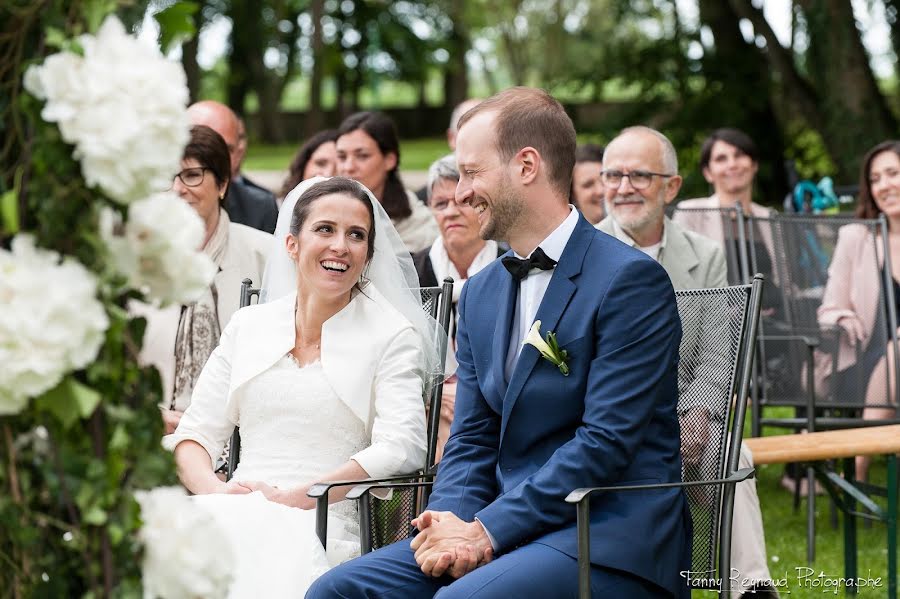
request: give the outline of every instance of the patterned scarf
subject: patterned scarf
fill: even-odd
[[[221,332],[218,315],[218,291],[213,281],[206,291],[196,302],[182,307],[175,343],[175,380],[173,397],[170,409],[184,410],[189,404],[192,391],[203,367],[218,343]],[[203,250],[221,270],[228,242],[230,220],[224,210],[220,208],[218,225]]]

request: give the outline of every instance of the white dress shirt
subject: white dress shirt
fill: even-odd
[[[519,287],[513,325],[505,365],[505,374],[509,382],[522,347],[522,342],[526,337],[534,321],[536,314],[553,275],[553,270],[533,270],[530,274],[519,282]],[[577,224],[579,215],[576,209],[570,205],[570,214],[555,230],[538,245],[548,257],[558,262]],[[525,258],[513,252],[515,256],[520,259]]]

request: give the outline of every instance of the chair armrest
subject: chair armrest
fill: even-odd
[[[793,335],[766,335],[760,334],[756,337],[758,341],[801,341],[806,345],[810,347],[816,347],[819,343],[819,338],[811,335],[803,335],[799,334]]]
[[[724,479],[715,479],[711,480],[653,484],[643,485],[633,485],[581,488],[573,490],[566,498],[566,502],[571,503],[580,503],[583,499],[596,492],[611,491],[626,491],[692,487],[701,486],[731,484],[736,484],[754,476],[755,472],[755,468],[743,468],[736,471]]]
[[[434,485],[433,481],[425,481],[397,482],[389,484],[383,484],[373,480],[372,482],[358,485],[349,491],[345,498],[349,500],[357,500],[365,494],[373,490],[380,489],[411,488],[424,488]],[[413,478],[410,476],[405,478]]]
[[[422,476],[422,470],[412,473],[381,478],[375,478],[354,480],[332,481],[325,481],[313,484],[307,492],[307,496],[318,500],[329,492],[331,488],[342,486],[354,486],[368,484],[370,483],[375,484],[384,482],[403,481],[417,477]]]

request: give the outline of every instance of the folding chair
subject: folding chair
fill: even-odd
[[[755,275],[751,284],[715,289],[675,291],[683,330],[679,364],[679,413],[682,419],[707,413],[710,425],[702,437],[682,434],[682,482],[658,484],[585,488],[573,490],[565,500],[577,506],[579,598],[590,599],[590,502],[593,494],[680,487],[686,490],[693,523],[693,547],[691,572],[714,573],[718,556],[718,578],[692,579],[691,588],[718,588],[720,597],[726,596],[730,570],[731,533],[735,485],[754,475],[752,468],[738,470],[742,432],[752,370],[753,352],[760,309],[763,276]]]

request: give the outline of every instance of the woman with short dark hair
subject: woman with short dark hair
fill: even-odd
[[[142,362],[156,366],[160,373],[163,385],[163,402],[161,406],[167,434],[173,431],[190,402],[191,394],[201,370],[218,342],[221,332],[239,306],[242,279],[250,278],[257,287],[261,282],[267,256],[272,244],[272,235],[231,221],[223,207],[224,199],[230,180],[230,159],[227,146],[223,138],[211,128],[200,125],[191,128],[189,141],[184,150],[180,171],[173,178],[172,190],[189,204],[203,220],[206,233],[201,250],[217,265],[216,275],[203,296],[191,304],[161,308],[137,303],[132,309],[148,319],[140,357]]]
[[[382,112],[360,112],[347,117],[338,128],[337,149],[337,164],[338,174],[358,181],[370,189],[387,213],[408,250],[412,253],[430,246],[438,234],[436,224],[430,212],[412,193],[405,189],[399,174],[400,152],[399,141],[394,122]]]

